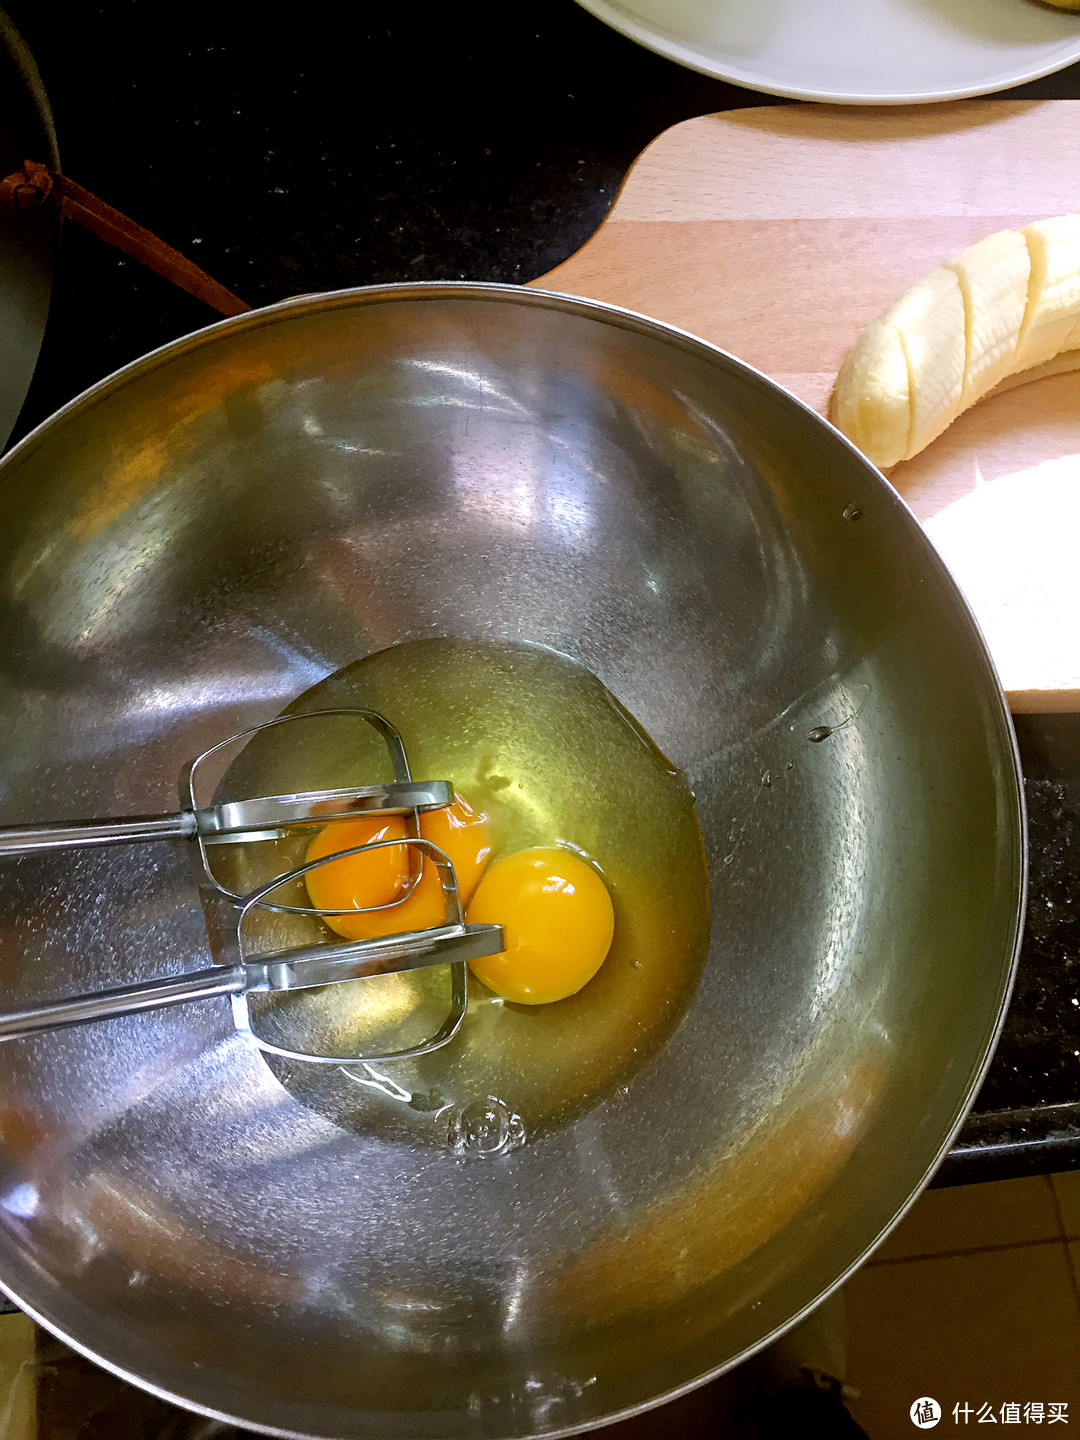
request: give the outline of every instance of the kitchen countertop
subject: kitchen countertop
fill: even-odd
[[[534,15],[488,0],[431,14],[408,7],[370,19],[370,8],[308,4],[288,26],[253,24],[251,7],[194,2],[176,10],[125,0],[61,9],[10,0],[6,7],[34,51],[55,112],[64,171],[169,241],[254,306],[307,292],[397,280],[467,279],[517,282],[544,274],[579,248],[600,223],[631,160],[665,127],[696,114],[774,101],[679,68],[617,36],[568,0],[551,0]],[[1029,804],[1031,877],[1027,925],[1016,989],[1000,1044],[974,1109],[935,1183],[951,1184],[1080,1166],[1080,716],[1021,717],[1017,725]],[[14,438],[111,370],[215,318],[201,305],[74,226],[66,227],[41,361]],[[1007,94],[1080,99],[1080,66]]]

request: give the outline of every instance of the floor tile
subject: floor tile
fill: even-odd
[[[872,1258],[871,1264],[914,1256],[939,1254],[1062,1237],[1049,1178],[1040,1176],[925,1191],[909,1213]]]
[[[1051,1178],[1061,1211],[1067,1236],[1071,1239],[1080,1239],[1080,1170],[1055,1175]]]
[[[952,1429],[954,1404],[1001,1406],[1004,1402],[1067,1402],[1070,1424],[1080,1423],[1080,1314],[1066,1245],[1054,1243],[865,1268],[845,1287],[850,1327],[848,1381],[862,1393],[850,1408],[874,1440],[908,1440],[914,1434],[909,1409],[916,1399],[928,1395],[939,1402]]]
[[[0,1432],[5,1440],[34,1440],[37,1436],[35,1354],[37,1326],[24,1314],[0,1315]]]

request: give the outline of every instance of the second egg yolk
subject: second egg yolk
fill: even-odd
[[[392,845],[321,865],[305,876],[310,902],[316,909],[367,910],[354,915],[324,916],[326,925],[345,938],[362,940],[405,931],[421,930],[444,923],[446,905],[438,870],[429,857],[424,857],[420,878],[406,900],[392,904],[409,889],[410,847]],[[464,798],[457,794],[452,805],[420,815],[420,835],[445,851],[454,866],[463,908],[476,887],[491,851],[486,815],[473,809]],[[306,856],[308,862],[357,846],[405,838],[405,820],[397,815],[330,822],[310,842]],[[420,850],[413,849],[413,864],[419,859]]]
[[[537,847],[514,853],[492,864],[480,882],[467,912],[470,923],[497,923],[503,927],[505,951],[469,962],[473,974],[499,996],[518,1004],[537,1005],[564,999],[578,992],[596,974],[607,955],[613,938],[614,912],[610,895],[598,872],[577,855],[559,848]]]

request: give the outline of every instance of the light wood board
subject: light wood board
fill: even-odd
[[[823,412],[837,368],[863,326],[925,270],[990,232],[1080,208],[1080,101],[971,101],[920,108],[857,110],[808,104],[754,108],[690,119],[661,134],[634,163],[606,221],[581,250],[534,285],[615,303],[691,331],[759,368]],[[988,400],[961,417],[933,446],[889,475],[953,571],[983,628],[1014,711],[1080,710],[1080,374],[1045,378]]]

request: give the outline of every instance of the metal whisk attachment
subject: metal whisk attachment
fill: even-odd
[[[197,844],[208,883],[227,892],[208,866],[206,846],[277,838],[291,828],[311,826],[362,815],[407,815],[443,807],[453,802],[453,785],[443,781],[414,782],[399,732],[379,713],[365,709],[341,707],[281,717],[237,733],[208,748],[183,768],[179,782],[181,809],[165,814],[0,827],[0,858],[61,850],[94,848],[119,844],[185,839]],[[199,806],[196,797],[196,781],[214,756],[276,727],[309,724],[333,716],[354,718],[376,731],[386,743],[394,778],[392,783],[279,794]]]
[[[202,907],[218,958],[207,968],[0,1013],[0,1041],[223,995],[231,999],[234,1026],[264,1051],[287,1059],[326,1064],[353,1064],[413,1058],[445,1045],[458,1032],[467,1007],[467,961],[500,952],[505,947],[501,926],[465,923],[454,868],[444,851],[418,834],[418,814],[453,802],[451,783],[413,781],[399,732],[375,711],[341,708],[273,720],[218,743],[185,767],[180,779],[181,809],[175,814],[0,828],[0,857],[170,838],[195,841]],[[377,1054],[333,1054],[293,1047],[267,1035],[254,1020],[249,995],[269,996],[443,965],[450,966],[450,1000],[447,1018],[429,1038]],[[201,767],[217,753],[270,727],[328,716],[355,716],[376,730],[387,744],[394,776],[393,783],[267,796],[198,806],[195,781]],[[440,924],[423,930],[394,933],[374,939],[317,943],[252,952],[252,920],[267,913],[323,918],[368,912],[285,903],[289,888],[323,865],[391,846],[410,849],[409,882],[393,900],[367,910],[391,910],[408,899],[419,878],[425,856],[436,866],[446,910]],[[297,827],[309,828],[360,815],[405,815],[406,837],[349,848],[284,871],[245,894],[236,894],[213,874],[207,846],[274,839]]]
[[[407,837],[334,853],[275,878],[230,907],[230,916],[221,929],[225,940],[221,963],[178,976],[137,983],[0,1013],[0,1041],[218,996],[230,997],[235,1029],[250,1036],[261,1050],[289,1059],[324,1064],[380,1063],[423,1055],[448,1043],[459,1029],[467,1007],[467,961],[500,952],[505,944],[501,926],[465,923],[453,865],[442,849],[422,838]],[[442,885],[446,909],[441,925],[422,930],[396,933],[376,939],[314,944],[250,955],[247,933],[249,917],[275,892],[324,864],[393,845],[415,847],[435,863]],[[444,1022],[431,1037],[403,1048],[376,1054],[324,1054],[293,1048],[268,1038],[253,1022],[249,1000],[250,994],[278,994],[441,965],[451,966],[450,1010]],[[318,916],[354,914],[354,910],[310,910],[306,912]]]

